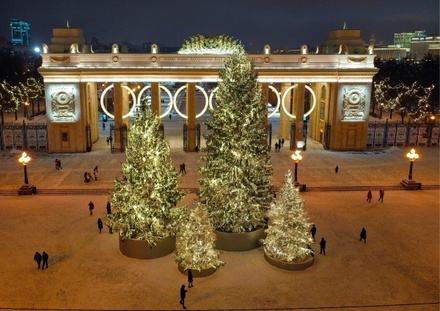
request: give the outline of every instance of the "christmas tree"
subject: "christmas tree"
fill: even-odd
[[[299,263],[304,261],[308,258],[313,255],[313,251],[310,246],[314,242],[309,230],[310,225],[307,213],[304,209],[304,201],[300,195],[299,188],[294,186],[290,170],[285,176],[285,181],[280,190],[280,193],[268,212],[269,224],[269,228],[266,230],[267,236],[263,243],[265,253],[271,257],[289,263]]]
[[[114,208],[114,212],[108,216],[108,224],[112,229],[119,230],[120,237],[125,238],[142,240],[154,245],[163,238],[175,234],[176,223],[185,213],[184,208],[175,208],[176,204],[183,198],[184,193],[178,190],[178,174],[174,168],[168,143],[163,138],[158,117],[150,108],[142,107],[139,112],[129,130],[126,152],[126,161],[122,165],[123,178],[115,181],[115,188],[110,197],[111,204]]]
[[[219,260],[219,252],[214,249],[216,238],[206,209],[200,204],[198,204],[190,210],[187,219],[182,221],[176,239],[176,262],[186,270],[190,269],[199,271],[210,268],[218,268],[225,263]]]
[[[267,109],[262,100],[262,93],[257,74],[251,61],[245,54],[239,52],[232,54],[225,62],[219,74],[220,80],[216,97],[217,101],[217,108],[211,111],[212,119],[206,122],[208,130],[204,136],[206,140],[205,156],[201,158],[204,162],[199,171],[201,175],[199,195],[201,200],[206,206],[213,226],[219,231],[239,233],[252,231],[265,226],[265,215],[273,199],[271,182],[272,174],[272,167],[268,151],[267,140],[264,118]]]

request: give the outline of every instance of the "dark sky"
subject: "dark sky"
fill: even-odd
[[[429,34],[439,34],[439,0],[425,0],[420,2],[405,0],[176,0],[55,0],[11,0],[7,2],[3,0],[0,11],[0,36],[10,40],[10,19],[15,18],[29,22],[31,26],[31,39],[34,44],[49,43],[52,36],[52,29],[65,27],[68,19],[71,28],[83,28],[87,43],[94,37],[105,43],[118,43],[129,42],[133,44],[148,42],[157,43],[162,46],[181,46],[185,39],[198,34],[225,34],[238,40],[247,46],[253,43],[260,51],[265,44],[270,44],[272,48],[283,47],[299,48],[303,43],[313,47],[317,45],[324,44],[330,30],[342,29],[345,21],[349,29],[360,29],[363,40],[367,42],[373,33],[377,41],[382,41],[386,44],[392,44],[394,32],[412,32],[416,30],[425,30]]]

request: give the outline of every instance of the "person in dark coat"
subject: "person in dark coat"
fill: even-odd
[[[370,204],[371,203],[372,197],[372,193],[370,189],[367,194],[367,200]]]
[[[94,204],[91,200],[88,205],[89,206],[89,210],[91,216],[92,214],[93,216]]]
[[[187,290],[185,289],[185,285],[182,285],[180,291],[180,304],[182,304],[184,310],[185,308],[186,310],[185,304],[184,306],[186,295]]]
[[[365,240],[364,241],[366,244],[367,232],[366,234],[366,229],[364,228],[363,227],[360,234],[360,239],[359,241]]]
[[[312,235],[312,237],[315,241],[315,237],[317,229],[315,225],[316,224],[313,224],[311,229],[310,231]]]
[[[101,233],[103,228],[103,223],[101,219],[102,218],[98,218],[97,224],[98,226],[99,233]]]
[[[326,240],[322,237],[321,241],[320,242],[320,254],[324,254],[325,255],[326,244]]]
[[[337,165],[335,168],[335,173],[338,173],[339,169],[339,167]]]
[[[111,205],[109,201],[108,201],[106,206],[106,210],[108,215],[111,214]]]
[[[40,269],[42,259],[42,255],[38,252],[36,252],[34,256],[34,261],[36,261],[38,265],[38,269]]]
[[[378,203],[379,201],[383,203],[384,195],[384,191],[385,190],[381,189],[379,191],[379,196]]]
[[[42,269],[43,271],[45,267],[48,268],[48,263],[49,255],[44,251],[43,251],[42,256],[43,266],[42,264]]]
[[[193,274],[191,269],[189,269],[188,272],[188,288],[193,287]]]

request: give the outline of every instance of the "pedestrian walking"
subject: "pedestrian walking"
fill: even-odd
[[[339,169],[338,164],[335,168],[335,173],[338,173]]]
[[[317,229],[315,225],[316,224],[313,224],[311,229],[310,231],[312,235],[313,240],[315,240],[315,237]]]
[[[379,196],[378,203],[379,201],[383,203],[384,195],[384,191],[385,190],[381,189],[379,191]]]
[[[55,169],[58,170],[59,168],[58,163],[58,159],[55,159],[55,163],[54,161],[55,165]]]
[[[187,290],[185,289],[185,285],[182,285],[180,291],[180,304],[182,304],[183,309],[186,309],[185,304],[184,305],[185,301],[186,295]]]
[[[102,233],[103,226],[103,222],[102,222],[101,218],[98,218],[97,224],[99,232],[100,233]]]
[[[40,269],[42,259],[42,255],[38,252],[36,252],[34,256],[34,261],[36,261],[38,265],[38,269]]]
[[[95,182],[96,181],[98,180],[98,171],[94,171],[93,174]]]
[[[188,288],[193,287],[193,274],[191,269],[189,269],[188,272]]]
[[[102,128],[105,132],[105,123],[103,121],[102,126]]]
[[[276,141],[275,146],[275,152],[279,152],[279,145]]]
[[[181,163],[183,164],[180,164],[180,173],[182,174],[186,174],[186,167],[185,163]]]
[[[326,244],[326,240],[322,237],[321,241],[320,242],[320,254],[326,255],[325,254]]]
[[[43,250],[42,257],[42,263],[43,261],[42,267],[42,269],[43,271],[45,267],[48,268],[48,263],[49,255],[44,251]]]
[[[365,228],[362,228],[360,235],[360,239],[359,241],[365,240],[364,241],[366,244],[367,233]]]
[[[62,161],[58,159],[58,169],[62,169],[61,162]]]
[[[111,205],[109,201],[108,200],[106,207],[107,216],[108,215],[112,214],[111,213]]]
[[[110,139],[108,136],[106,140],[107,144],[108,145],[109,145]]]
[[[281,147],[283,147],[285,141],[284,138],[281,138]]]
[[[371,203],[372,197],[372,193],[370,189],[367,194],[367,200],[370,204]]]
[[[169,115],[169,119],[171,120],[172,116],[171,112]]]
[[[88,203],[90,215],[93,215],[94,205],[95,204],[91,201]]]

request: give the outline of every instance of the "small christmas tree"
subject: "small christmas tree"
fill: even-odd
[[[267,143],[267,134],[264,121],[264,115],[267,109],[262,100],[262,93],[254,66],[250,59],[242,53],[236,52],[226,61],[219,74],[220,78],[217,95],[217,109],[211,110],[212,120],[206,122],[208,131],[204,136],[206,140],[206,154],[202,159],[205,163],[200,169],[201,178],[199,195],[201,200],[206,206],[213,225],[218,231],[239,233],[252,231],[265,226],[265,215],[273,199],[271,182],[272,174],[272,169]]]
[[[280,190],[280,193],[268,212],[269,222],[269,228],[266,230],[267,236],[263,243],[265,253],[271,257],[289,263],[299,263],[304,261],[308,258],[313,255],[313,251],[310,246],[314,242],[309,230],[310,225],[307,213],[304,209],[304,201],[300,195],[299,188],[294,186],[290,170],[285,176],[285,181]]]
[[[115,188],[110,197],[111,204],[114,208],[114,212],[108,216],[108,224],[112,229],[119,230],[120,237],[125,238],[142,240],[154,245],[160,240],[175,233],[176,221],[185,214],[184,208],[175,208],[176,204],[183,198],[184,193],[178,190],[178,174],[175,169],[172,160],[169,146],[162,136],[159,119],[150,109],[143,106],[140,110],[129,130],[126,152],[126,161],[122,165],[123,180],[115,180]]]
[[[193,208],[189,212],[187,219],[183,221],[179,229],[176,239],[176,262],[186,270],[190,269],[199,271],[210,268],[218,268],[225,263],[219,260],[219,252],[214,249],[216,239],[206,208],[199,203]]]

